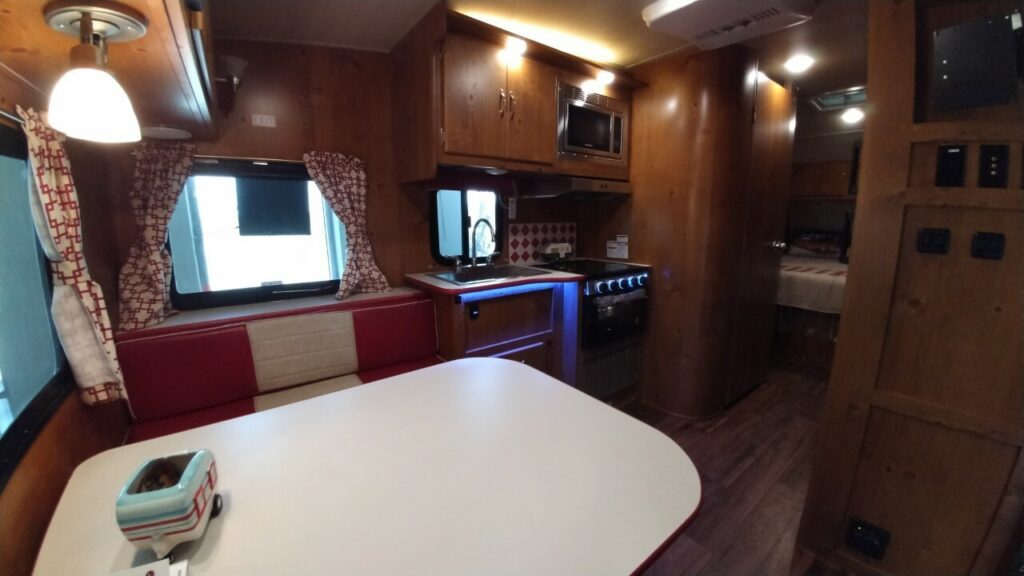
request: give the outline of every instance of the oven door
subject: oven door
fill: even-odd
[[[641,333],[645,330],[648,300],[646,290],[640,289],[629,293],[603,296],[588,296],[584,298],[584,305],[581,335],[581,348],[585,350],[594,349],[626,339]]]

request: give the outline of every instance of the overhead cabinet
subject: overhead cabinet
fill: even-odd
[[[505,64],[500,46],[467,36],[451,35],[445,39],[441,56],[443,81],[442,147],[445,154],[552,164],[555,160],[556,108],[556,75],[553,69],[543,63],[522,57]]]
[[[505,57],[504,46],[510,34],[478,21],[447,11],[442,2],[427,14],[393,50],[395,93],[403,96],[393,101],[397,177],[401,183],[434,179],[439,165],[500,169],[522,173],[560,174],[628,180],[628,160],[561,158],[557,150],[559,94],[559,82],[577,85],[596,76],[600,67],[530,41],[524,55]],[[634,83],[628,75],[620,75],[616,85],[602,89],[611,97],[628,103]]]

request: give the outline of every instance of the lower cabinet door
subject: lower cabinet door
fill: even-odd
[[[503,358],[520,362],[546,373],[551,374],[552,368],[551,356],[552,348],[550,341],[528,344],[522,347],[494,354],[493,357]]]

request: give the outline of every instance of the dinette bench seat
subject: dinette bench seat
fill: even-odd
[[[272,314],[231,318],[227,321],[177,325],[171,329],[134,331],[117,335],[117,349],[134,422],[127,439],[129,444],[277,407],[379,380],[439,363],[434,303],[419,292],[381,300],[372,299],[315,308],[285,311]]]

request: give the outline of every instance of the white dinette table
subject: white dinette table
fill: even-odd
[[[82,463],[72,475],[48,528],[35,568],[35,574],[102,576],[155,560],[151,552],[135,550],[121,535],[114,516],[115,500],[124,481],[146,459],[186,450],[209,448],[216,458],[224,512],[211,522],[203,538],[175,549],[174,560],[189,559],[189,576],[319,575],[570,576],[630,575],[649,562],[697,510],[702,492],[695,465],[676,443],[658,431],[530,367],[507,360],[480,358],[455,361],[279,408],[103,452]]]

